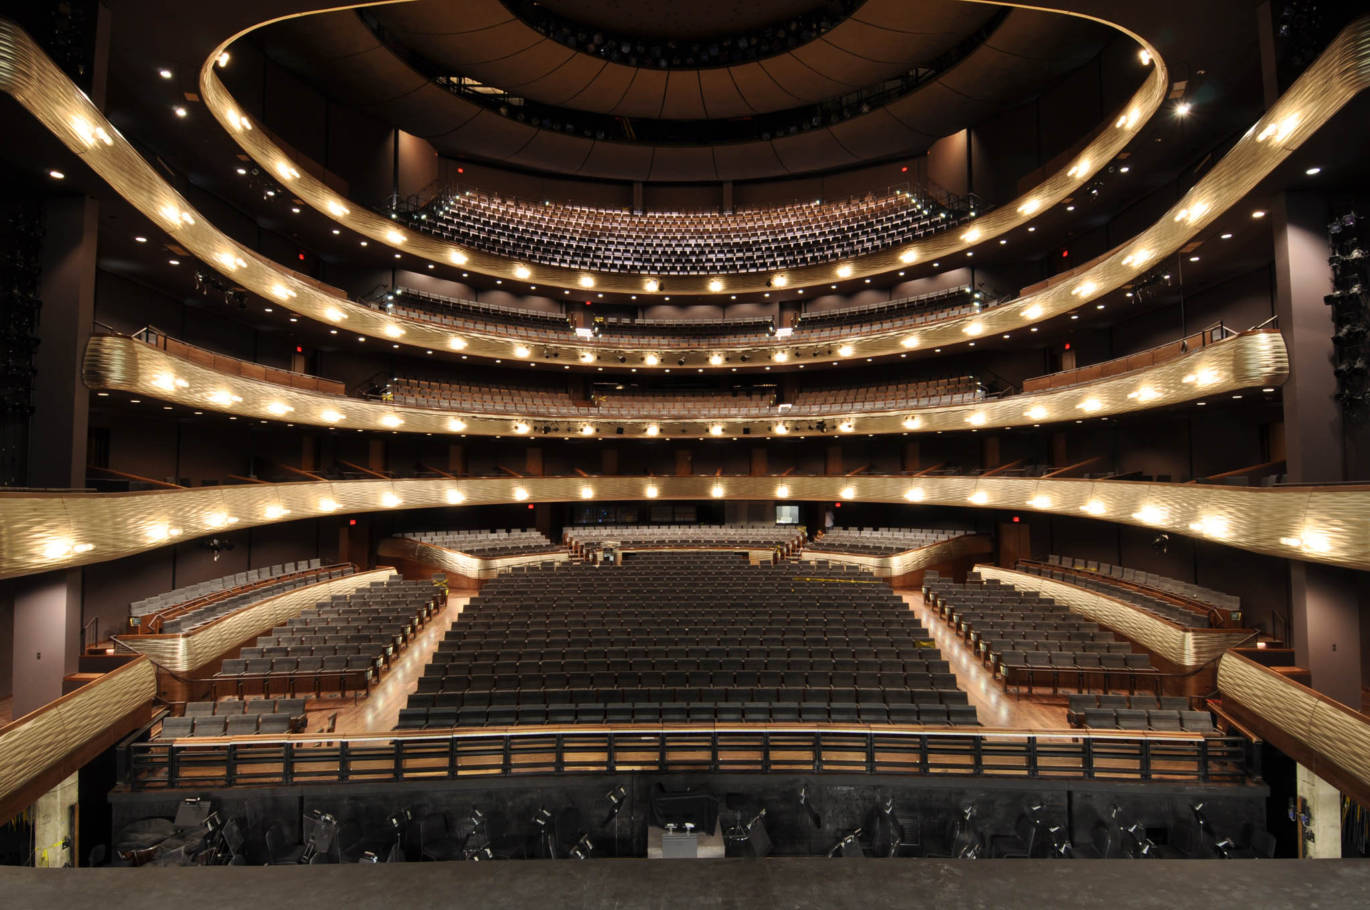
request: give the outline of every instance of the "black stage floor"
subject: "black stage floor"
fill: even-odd
[[[604,860],[276,867],[163,868],[70,870],[0,868],[0,903],[10,908],[97,907],[101,910],[160,907],[290,907],[294,910],[459,906],[491,910],[530,908],[745,910],[800,908],[816,910],[870,910],[875,907],[1002,908],[1039,907],[1130,908],[1239,907],[1309,910],[1366,906],[1370,889],[1370,863],[1352,860],[1109,861],[989,860],[978,861],[773,858],[762,860]]]

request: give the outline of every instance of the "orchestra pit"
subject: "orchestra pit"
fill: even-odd
[[[286,903],[303,908],[449,902],[501,907],[1194,906],[1363,907],[1370,877],[1370,323],[1370,14],[1346,0],[1014,4],[968,0],[635,0],[395,0],[340,7],[296,1],[75,0],[0,6],[0,373],[0,885],[12,907]]]

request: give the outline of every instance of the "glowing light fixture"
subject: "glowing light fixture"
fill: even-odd
[[[790,494],[790,487],[786,484],[781,484],[776,487],[775,494],[777,498],[788,498]]]
[[[920,488],[909,488],[903,495],[906,500],[912,502],[922,502],[925,498],[925,492]]]
[[[850,500],[854,498],[856,494],[855,488],[851,486],[847,486],[839,489],[839,497],[845,500]]]
[[[455,505],[460,504],[465,501],[465,495],[460,489],[450,489],[446,491],[445,496],[447,503]]]
[[[917,430],[922,424],[921,418],[918,416],[910,416],[903,419],[902,426],[907,430]]]
[[[587,500],[594,497],[594,489],[588,485],[580,487],[579,493],[581,498]]]
[[[1091,515],[1100,515],[1106,513],[1106,507],[1104,503],[1094,498],[1081,506],[1081,510]]]
[[[707,288],[710,292],[716,293],[720,292],[724,289],[724,285],[721,279],[713,278],[708,281]]]
[[[715,484],[710,488],[710,493],[713,498],[722,498],[725,494],[725,488],[720,484]]]
[[[658,488],[654,485],[648,485],[644,491],[646,498],[653,499],[657,498],[659,494]]]
[[[989,496],[987,492],[982,490],[980,491],[975,491],[967,500],[973,504],[982,505],[988,502]]]
[[[459,418],[453,417],[448,420],[447,425],[447,429],[452,432],[463,432],[467,427],[466,422]]]

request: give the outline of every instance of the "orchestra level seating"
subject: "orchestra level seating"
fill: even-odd
[[[963,725],[977,723],[975,711],[921,624],[889,586],[854,568],[811,564],[750,565],[735,553],[632,553],[618,566],[570,565],[505,574],[489,582],[464,609],[433,656],[399,720],[399,729],[439,728],[536,724],[796,722]]]

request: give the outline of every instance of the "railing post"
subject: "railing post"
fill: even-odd
[[[813,735],[812,769],[815,773],[822,772],[822,743],[821,732],[815,731]]]
[[[563,773],[565,770],[565,734],[560,732],[555,735],[554,758],[554,765],[556,773]]]
[[[1095,775],[1094,768],[1093,739],[1089,737],[1085,737],[1082,741],[1083,750],[1082,755],[1082,772],[1085,779],[1093,779]]]
[[[761,757],[762,771],[767,774],[772,770],[771,759],[771,743],[769,731],[762,731],[762,753]]]
[[[918,734],[920,774],[926,775],[930,773],[929,738],[925,732]]]
[[[1201,782],[1208,782],[1210,777],[1209,770],[1209,758],[1208,741],[1206,737],[1199,740],[1199,776]]]
[[[1140,739],[1142,750],[1139,763],[1141,776],[1143,780],[1150,780],[1152,775],[1152,763],[1151,740],[1147,739]]]
[[[288,784],[293,783],[293,773],[294,743],[287,741],[284,745],[282,756],[283,760],[282,773],[283,783]]]
[[[1029,735],[1027,742],[1027,772],[1029,777],[1035,778],[1039,776],[1038,742],[1035,735]]]
[[[338,740],[338,756],[339,782],[348,782],[350,779],[350,743],[346,740]]]
[[[513,737],[507,733],[503,737],[502,761],[501,772],[502,776],[510,776],[512,772],[512,749]]]
[[[974,776],[983,776],[983,750],[984,738],[980,736],[973,736]]]
[[[606,734],[606,773],[615,773],[616,763],[614,733],[611,731]]]
[[[875,733],[871,731],[867,731],[865,735],[867,740],[866,757],[866,773],[875,773],[876,769],[876,760]]]
[[[237,743],[229,743],[226,748],[225,769],[225,787],[231,787],[235,786],[236,772]]]
[[[398,781],[402,779],[402,741],[397,739],[391,741],[392,753],[392,781]]]
[[[167,778],[168,788],[174,789],[177,785],[178,771],[178,765],[179,761],[177,748],[173,745],[167,746]]]

